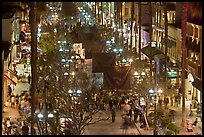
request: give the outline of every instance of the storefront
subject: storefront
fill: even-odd
[[[187,94],[186,98],[187,96],[187,100],[191,100],[193,104],[194,101],[196,101],[199,103],[202,102],[202,81],[195,76],[192,75],[192,73],[189,73],[187,78],[185,82],[186,96]]]

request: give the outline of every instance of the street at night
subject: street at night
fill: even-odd
[[[2,135],[202,135],[202,11],[202,2],[2,2],[2,79]]]

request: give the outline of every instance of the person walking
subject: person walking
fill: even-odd
[[[111,110],[112,118],[112,122],[115,122],[116,113],[116,109],[114,105]]]
[[[160,108],[162,107],[162,103],[163,101],[160,97],[158,101]]]
[[[7,118],[6,125],[7,131],[7,135],[10,135],[11,133],[11,125],[12,127],[11,123],[10,118]]]
[[[29,129],[28,125],[24,122],[24,125],[22,127],[22,135],[28,135],[29,131]]]
[[[15,100],[15,108],[18,108],[19,106],[19,95],[17,93]]]
[[[196,126],[198,122],[198,119],[196,118],[192,125],[193,127],[197,127]]]
[[[123,117],[124,121],[122,125],[122,128],[125,135],[128,129],[129,124],[130,126],[129,118],[128,114],[127,114]]]
[[[8,85],[8,95],[10,96],[12,92],[12,89],[10,85]]]
[[[174,100],[175,98],[175,106],[178,107],[179,103],[179,101],[178,103],[179,99],[178,95],[175,95]]]
[[[168,106],[169,101],[168,97],[165,97],[164,100],[165,109],[167,109],[167,104]]]
[[[137,122],[138,117],[139,113],[139,108],[138,110],[136,106],[134,109],[134,122]]]
[[[14,95],[12,93],[11,98],[11,108],[15,108],[15,104],[16,100]]]
[[[113,102],[111,98],[109,100],[109,110],[112,110],[113,104]]]
[[[28,78],[28,82],[30,85],[31,79],[30,73],[27,78]]]
[[[133,113],[132,112],[132,106],[129,111],[129,115],[130,123],[131,123]]]

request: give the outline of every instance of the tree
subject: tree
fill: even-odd
[[[31,73],[32,77],[31,84],[31,103],[32,101],[31,106],[31,129],[35,128],[34,127],[34,117],[35,109],[34,105],[35,99],[35,95],[37,88],[36,89],[37,85],[37,36],[36,38],[37,32],[36,15],[36,4],[35,2],[30,4],[30,9],[31,7],[29,14],[29,21],[31,33]],[[33,134],[33,130],[31,130],[31,134]]]
[[[158,108],[156,111],[156,118],[154,112],[149,113],[148,117],[149,121],[149,123],[153,123],[152,122],[155,117],[157,121],[157,127],[159,124],[160,128],[161,126],[164,132],[164,134],[169,135],[173,135],[173,134],[175,135],[179,133],[179,127],[173,123],[172,123],[170,118],[169,116],[169,112],[161,108]],[[152,124],[149,125],[152,126]]]
[[[77,5],[73,2],[62,2],[62,10],[61,15],[63,15],[65,17],[70,17],[73,16],[71,17],[78,15],[79,11],[78,12]]]
[[[131,34],[130,38],[131,36],[130,41],[130,46],[131,46],[130,50],[132,50],[132,45],[133,47],[132,43],[133,43],[132,39],[133,33],[133,28],[134,14],[134,2],[131,2],[131,33],[129,34]]]
[[[73,51],[72,45],[73,43],[63,45],[61,42],[60,44],[56,41],[66,39],[67,43],[71,40],[72,37],[67,37],[70,35],[61,35],[67,33],[68,34],[67,30],[62,27],[60,30],[59,21],[55,26],[58,31],[54,34],[51,29],[46,36],[42,36],[39,42],[39,46],[42,50],[42,54],[39,58],[37,67],[38,69],[38,88],[40,92],[39,96],[43,97],[44,84],[43,84],[45,80],[49,83],[47,88],[47,101],[52,103],[53,110],[55,110],[57,115],[60,117],[60,115],[64,115],[64,117],[72,119],[71,126],[68,127],[70,134],[78,135],[83,133],[84,130],[87,125],[93,124],[100,121],[109,119],[109,115],[106,118],[96,117],[99,111],[99,108],[93,109],[92,111],[88,111],[87,108],[90,105],[94,105],[95,101],[91,98],[95,90],[93,89],[94,85],[93,86],[93,81],[87,71],[83,67],[83,63],[81,62],[81,67],[75,68],[80,64],[76,63],[81,61],[80,59],[76,59],[76,55]],[[52,134],[58,134],[59,123],[57,121],[56,123],[52,122],[50,125]],[[71,56],[75,56],[70,63],[61,61],[62,59],[71,60]],[[64,51],[59,51],[60,47],[66,48]],[[70,91],[76,92],[78,91],[82,91],[82,93],[70,93]],[[66,53],[66,49],[67,49],[71,52]],[[83,119],[79,116],[83,114]],[[50,25],[46,27],[51,27]],[[75,72],[73,76],[73,72]],[[55,120],[58,121],[59,119]]]
[[[38,69],[38,75],[43,77],[39,78],[39,90],[42,91],[43,85],[42,86],[43,81],[47,76],[49,85],[48,90],[48,101],[52,102],[53,108],[53,109],[57,111],[56,113],[66,115],[66,117],[70,118],[73,120],[72,125],[70,129],[71,134],[82,134],[84,129],[87,125],[95,123],[105,119],[98,119],[93,122],[93,118],[99,111],[99,109],[96,109],[90,112],[86,111],[87,105],[91,104],[95,104],[93,100],[90,98],[95,91],[93,90],[92,89],[92,82],[86,71],[81,70],[77,71],[75,69],[75,75],[74,77],[70,76],[65,76],[63,75],[67,72],[67,68],[65,67],[60,63],[62,59],[62,53],[59,53],[59,50],[55,49],[52,51],[46,52],[45,55],[42,55],[39,60]],[[70,90],[74,91],[81,90],[82,92],[80,96],[76,98],[73,98],[69,92]],[[81,113],[84,113],[84,118],[82,119],[79,117]],[[70,75],[71,71],[67,73]]]
[[[138,18],[140,19],[138,19],[139,29],[139,45],[138,43],[139,49],[139,61],[141,61],[141,16],[142,18],[141,9],[141,2],[140,1],[138,7],[139,5],[139,11],[138,9],[139,13],[138,17],[139,16]]]
[[[181,27],[182,31],[181,29],[182,33],[181,31],[182,39],[182,79],[181,83],[182,99],[182,122],[181,124],[183,128],[186,124],[186,120],[185,105],[185,81],[186,73],[185,75],[186,63],[186,36],[187,26],[186,28],[187,24],[187,18],[188,6],[188,2],[183,2],[182,19],[182,29]]]
[[[31,33],[31,73],[32,77],[31,86],[31,119],[31,129],[33,129],[34,123],[34,117],[35,109],[34,105],[35,99],[35,95],[37,88],[36,89],[37,85],[37,52],[37,22],[36,22],[38,18],[40,18],[41,13],[45,10],[45,3],[27,2],[26,2],[22,4],[27,4],[30,9],[29,14],[29,22]],[[35,131],[31,130],[31,134],[34,134],[34,132]],[[37,15],[38,12],[38,17]],[[41,8],[38,8],[39,7]]]

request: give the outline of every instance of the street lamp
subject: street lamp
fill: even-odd
[[[149,92],[150,95],[154,95],[154,104],[155,102],[154,107],[154,126],[153,135],[157,135],[157,128],[156,123],[157,125],[156,118],[156,113],[157,107],[156,109],[157,102],[156,104],[157,98],[157,93],[158,93],[160,99],[160,96],[163,91],[160,89],[159,88],[157,92],[156,90],[155,91],[152,89],[150,89]]]
[[[46,116],[48,117],[44,116],[46,115],[41,112],[37,114],[37,118],[38,116],[39,121],[43,121],[47,122],[52,118],[54,118],[54,114],[50,113]]]

